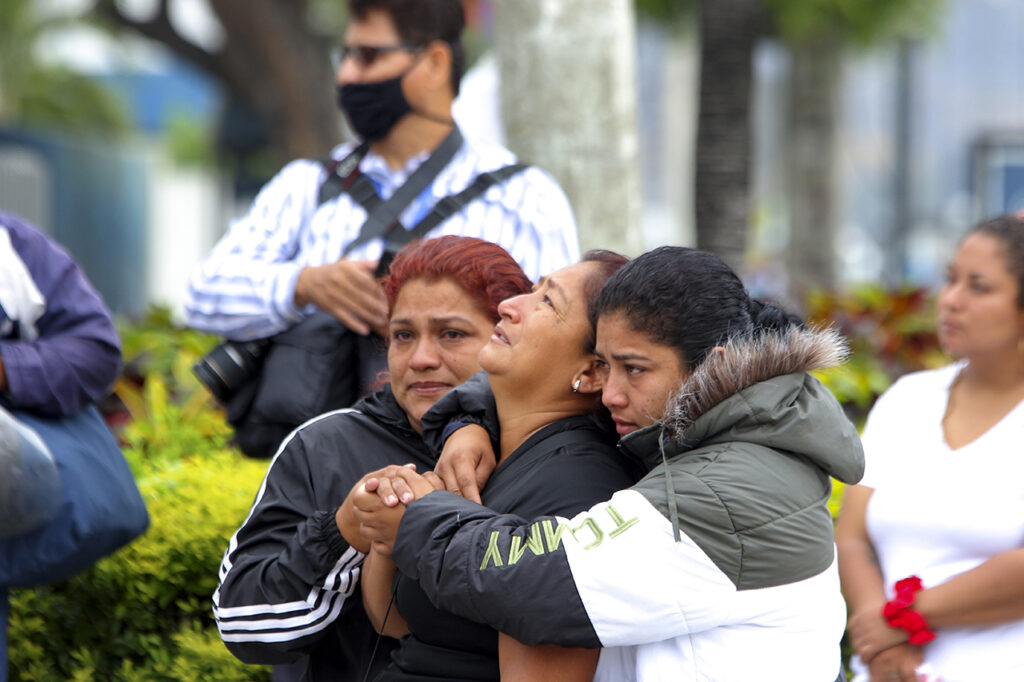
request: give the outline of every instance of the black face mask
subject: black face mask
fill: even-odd
[[[402,90],[401,83],[403,75],[392,79],[370,83],[353,83],[338,87],[338,104],[354,130],[363,140],[373,141],[385,138],[397,122],[412,110]]]

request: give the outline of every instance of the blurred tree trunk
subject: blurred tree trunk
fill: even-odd
[[[96,9],[99,15],[121,28],[125,28],[162,43],[177,55],[221,82],[230,96],[248,105],[265,123],[272,147],[280,162],[300,157],[321,157],[340,140],[339,114],[334,104],[333,77],[328,60],[327,41],[309,26],[307,0],[208,0],[210,8],[224,27],[226,39],[219,51],[209,51],[189,40],[176,29],[169,15],[169,0],[160,0],[152,17],[139,19],[124,12],[116,0],[99,0]]]
[[[898,44],[896,54],[897,59],[895,93],[894,131],[895,149],[893,188],[893,216],[886,245],[885,265],[883,271],[887,284],[893,288],[903,284],[907,272],[907,239],[914,222],[913,203],[913,188],[914,184],[912,159],[914,151],[913,145],[915,112],[913,106],[916,89],[914,65],[918,48],[915,40],[903,39]]]
[[[822,37],[791,45],[790,50],[792,56],[788,100],[786,161],[790,223],[789,245],[786,250],[790,300],[802,301],[809,290],[815,288],[832,289],[836,283],[835,261],[836,207],[837,184],[835,159],[840,70],[841,43],[838,39]]]
[[[643,248],[641,228],[641,204],[635,112],[636,102],[633,0],[497,0],[495,7],[495,37],[501,80],[502,113],[508,146],[520,157],[547,170],[560,182],[574,208],[582,249],[601,247],[635,255]]]
[[[697,247],[717,254],[737,270],[742,269],[748,232],[751,113],[752,56],[757,42],[768,29],[768,17],[764,0],[702,0],[699,6],[701,51],[700,82],[700,107],[697,130],[695,201]]]

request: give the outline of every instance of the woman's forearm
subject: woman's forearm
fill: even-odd
[[[501,682],[532,682],[536,680],[557,680],[561,682],[590,682],[594,677],[601,649],[567,648],[551,645],[542,645],[528,646],[503,633],[499,633],[499,657]]]
[[[872,489],[859,486],[848,486],[845,491],[842,508],[836,530],[836,542],[842,591],[852,613],[883,603],[886,598],[883,577],[872,545],[867,532],[865,519],[868,501],[873,493]]]
[[[913,607],[921,613],[932,628],[986,626],[1024,619],[1024,547],[997,555],[975,568],[958,575],[943,583],[926,588],[917,594]]]
[[[367,555],[363,565],[361,581],[364,609],[377,632],[387,636],[397,638],[409,633],[408,626],[392,603],[392,586],[397,569],[390,558],[372,549]]]
[[[883,603],[887,599],[881,572],[875,559],[873,550],[867,541],[845,540],[837,543],[839,570],[842,590],[850,611],[854,612]]]

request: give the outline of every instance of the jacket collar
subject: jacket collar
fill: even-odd
[[[410,435],[420,439],[420,435],[415,431],[409,423],[408,416],[398,403],[392,392],[390,385],[386,386],[374,393],[362,399],[354,405],[353,409],[372,417],[379,422],[388,427],[405,435]]]

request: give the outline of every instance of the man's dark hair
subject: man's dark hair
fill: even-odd
[[[349,16],[357,21],[363,21],[371,10],[381,10],[389,16],[399,36],[403,41],[424,46],[435,40],[440,40],[449,44],[452,57],[450,80],[453,94],[458,94],[465,63],[465,51],[460,37],[466,23],[461,0],[348,0]]]

